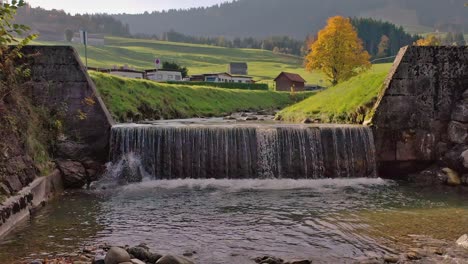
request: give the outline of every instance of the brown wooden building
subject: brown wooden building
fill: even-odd
[[[291,91],[293,86],[295,92],[305,91],[305,82],[306,82],[300,75],[292,73],[282,72],[281,72],[278,77],[274,80],[276,83],[276,90],[279,91]]]

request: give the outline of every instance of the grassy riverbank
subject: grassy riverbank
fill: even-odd
[[[318,119],[322,122],[335,123],[359,123],[363,122],[365,117],[371,110],[378,95],[382,88],[383,83],[391,67],[391,64],[380,64],[373,66],[372,70],[351,79],[336,86],[329,88],[310,97],[303,101],[289,107],[279,113],[284,120],[290,122],[299,122],[307,118]]]
[[[251,111],[282,108],[304,99],[311,95],[311,93],[298,93],[293,96],[289,93],[266,91],[249,91],[245,90],[212,88],[203,86],[192,86],[158,83],[150,81],[123,78],[95,72],[89,72],[107,106],[116,120],[122,122],[133,120],[154,119],[163,118],[167,119],[209,116],[221,116],[238,111]]]

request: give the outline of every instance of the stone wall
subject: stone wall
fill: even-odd
[[[31,64],[31,96],[35,104],[45,106],[59,119],[63,121],[65,139],[62,140],[69,144],[60,149],[62,158],[80,158],[87,157],[97,161],[107,161],[110,130],[113,123],[112,119],[79,57],[75,49],[69,46],[28,46],[22,50],[29,57]]]
[[[468,47],[423,47],[409,46],[401,50],[385,83],[385,87],[376,105],[375,112],[372,122],[374,130],[380,174],[387,177],[399,177],[409,173],[420,171],[435,163],[441,166],[449,167],[461,173],[467,172],[461,154],[467,149],[468,105]]]

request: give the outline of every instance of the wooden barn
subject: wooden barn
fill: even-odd
[[[283,72],[281,72],[278,77],[274,80],[276,83],[276,90],[279,91],[292,91],[292,87],[294,87],[294,91],[298,92],[303,91],[305,91],[305,83],[306,81],[298,74]]]

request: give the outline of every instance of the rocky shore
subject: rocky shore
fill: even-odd
[[[49,259],[40,259],[32,261],[22,262],[22,264],[195,264],[197,252],[194,251],[186,252],[181,256],[167,254],[167,256],[153,251],[145,244],[143,243],[133,247],[125,246],[115,246],[105,245],[86,247],[72,254],[65,254]],[[407,248],[404,252],[375,257],[363,257],[356,260],[354,264],[375,264],[400,263],[468,263],[468,235],[464,234],[455,242],[450,243],[425,236],[412,236],[415,243],[414,247]],[[309,259],[294,259],[286,260],[272,256],[260,256],[262,257],[252,258],[249,263],[266,264],[302,264],[323,263],[321,262],[315,262],[313,258]]]

